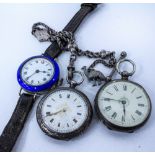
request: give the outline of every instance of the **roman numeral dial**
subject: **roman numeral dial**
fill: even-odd
[[[90,117],[88,117],[90,112],[90,103],[89,104],[86,98],[78,91],[74,89],[73,88],[73,92],[71,88],[59,88],[50,93],[44,100],[44,102],[39,104],[42,104],[40,111],[40,115],[42,116],[43,121],[46,125],[52,132],[62,133],[63,134],[73,132],[76,130],[77,130],[88,120],[92,118]],[[40,108],[40,106],[37,107]]]
[[[138,125],[144,122],[150,114],[151,104],[149,97],[144,89],[138,84],[129,81],[117,80],[108,83],[100,89],[97,96],[96,97],[96,105],[99,112],[100,112],[98,116],[102,118],[100,119],[105,119],[115,126],[126,127],[133,127]]]

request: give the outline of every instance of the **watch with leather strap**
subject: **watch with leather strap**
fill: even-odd
[[[43,94],[45,93],[56,85],[59,79],[59,67],[57,63],[54,59],[60,55],[62,51],[61,50],[57,43],[58,42],[53,42],[47,49],[44,54],[38,56],[34,56],[24,61],[20,66],[17,72],[17,79],[19,84],[24,91],[22,94],[20,91],[20,96],[18,102],[14,111],[9,121],[3,131],[0,137],[0,151],[3,152],[8,152],[12,150],[16,142],[18,137],[22,130],[29,114],[37,97],[38,94]],[[82,3],[80,9],[71,20],[63,30],[68,31],[74,33],[87,14],[94,10],[97,6],[97,3]]]

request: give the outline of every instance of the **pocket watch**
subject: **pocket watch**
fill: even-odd
[[[81,134],[89,125],[92,119],[92,108],[90,102],[86,96],[80,91],[74,88],[68,87],[59,87],[57,88],[52,91],[41,100],[37,108],[37,112],[36,114],[38,123],[43,132],[49,136],[60,140],[68,140],[72,138]]]
[[[135,71],[135,66],[134,62],[128,59],[122,59],[117,63],[116,68],[118,72],[122,77],[122,79],[113,80],[107,83],[100,88],[96,96],[95,101],[95,108],[97,115],[102,122],[110,129],[125,132],[132,132],[137,129],[143,126],[147,121],[150,116],[151,112],[151,101],[149,96],[144,88],[139,84],[128,80],[128,77],[133,75]],[[120,64],[124,62],[128,62],[131,63],[133,67],[133,71],[132,72],[122,71],[120,69]]]
[[[84,80],[83,75],[80,71],[75,71],[74,63],[76,60],[76,56],[75,54],[71,54],[70,58],[70,62],[67,68],[68,68],[68,74],[67,81],[70,86],[71,87],[58,87],[52,91],[44,97],[42,99],[39,103],[36,114],[38,123],[43,132],[49,136],[60,140],[68,140],[72,138],[81,134],[89,125],[92,119],[92,115],[93,113],[90,101],[89,100],[84,93],[74,88],[76,87],[76,86],[81,84]],[[78,75],[80,81],[76,81],[73,79],[75,75]]]

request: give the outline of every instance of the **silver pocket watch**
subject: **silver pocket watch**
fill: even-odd
[[[117,72],[121,75],[122,79],[112,80],[103,85],[99,90],[95,98],[95,108],[97,115],[102,122],[110,129],[125,132],[132,132],[137,129],[143,126],[147,121],[150,116],[151,112],[151,101],[149,96],[144,88],[139,84],[132,81],[128,80],[128,77],[133,75],[135,73],[136,67],[133,61],[132,61],[128,59],[122,59],[116,64],[116,68]],[[133,68],[132,72],[125,71],[121,71],[120,66],[123,63],[126,62],[130,63],[133,67]]]
[[[55,89],[51,91],[45,96],[42,99],[39,103],[36,114],[37,118],[37,121],[40,127],[45,134],[53,138],[61,140],[68,140],[79,135],[84,132],[91,122],[93,113],[92,107],[90,102],[86,95],[82,92],[74,88],[76,87],[76,86],[81,84],[84,80],[82,72],[74,71],[72,69],[71,73],[69,70],[68,74],[70,78],[67,78],[67,81],[70,86],[71,87],[65,87],[59,86]],[[73,75],[74,75],[77,74],[81,77],[79,82],[73,80]]]

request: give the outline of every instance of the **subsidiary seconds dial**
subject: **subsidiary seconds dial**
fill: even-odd
[[[151,103],[148,95],[144,89],[143,87],[136,83],[130,81],[122,80],[116,80],[106,84],[105,86],[101,87],[101,88],[98,93],[95,100],[96,101],[95,106],[96,111],[99,117],[109,128],[121,131],[131,132],[136,129],[142,126],[146,122],[150,115],[151,109]]]
[[[79,91],[75,89],[69,88],[62,88],[62,87],[53,91],[44,98],[41,101],[38,106],[37,111],[37,119],[40,126],[43,131],[50,136],[57,139],[69,139],[74,137],[80,134],[89,124],[91,120],[92,114],[92,109],[89,101],[84,94],[83,94]]]

